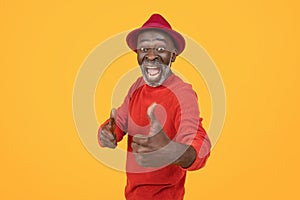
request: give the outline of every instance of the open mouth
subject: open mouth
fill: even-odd
[[[147,74],[152,77],[157,76],[160,72],[160,68],[154,67],[149,68],[151,67],[147,67],[146,70]]]

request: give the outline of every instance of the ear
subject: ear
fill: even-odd
[[[171,53],[171,60],[173,63],[176,59],[177,55],[177,51],[175,48]]]

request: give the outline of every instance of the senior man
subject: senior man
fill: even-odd
[[[130,32],[126,39],[128,46],[137,53],[137,60],[143,76],[138,78],[131,87],[122,105],[117,109],[112,109],[109,119],[101,125],[98,131],[98,141],[101,147],[115,148],[126,133],[128,134],[127,160],[126,164],[127,176],[127,184],[125,188],[125,193],[126,199],[143,200],[153,200],[157,199],[162,200],[176,200],[183,199],[185,190],[184,186],[187,170],[196,170],[202,168],[205,164],[210,152],[211,145],[206,133],[202,126],[196,93],[193,90],[191,85],[184,82],[172,72],[171,65],[179,54],[185,49],[185,41],[181,34],[173,30],[168,22],[160,14],[153,14],[141,27]]]

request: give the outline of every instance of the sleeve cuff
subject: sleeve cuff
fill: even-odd
[[[192,171],[197,170],[205,166],[207,160],[210,155],[210,151],[205,148],[200,148],[200,151],[196,152],[196,157],[194,161],[188,168],[183,168],[188,171]],[[197,148],[192,144],[191,146],[196,150]]]

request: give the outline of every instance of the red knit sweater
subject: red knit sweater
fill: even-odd
[[[170,200],[179,200],[183,199],[184,193],[184,185],[187,170],[197,170],[204,166],[207,159],[210,153],[210,142],[205,131],[202,126],[201,121],[196,93],[192,89],[191,85],[185,83],[177,76],[173,74],[160,86],[154,87],[147,86],[141,76],[131,87],[122,105],[117,110],[117,115],[116,120],[117,128],[115,129],[117,141],[119,141],[123,138],[124,134],[128,133],[127,171],[127,184],[125,190],[126,199],[131,200]],[[132,137],[136,134],[142,134],[147,135],[149,132],[149,120],[147,116],[147,109],[155,101],[158,105],[155,111],[156,116],[163,126],[165,132],[173,141],[191,145],[193,146],[197,153],[197,157],[193,163],[189,168],[184,169],[176,165],[169,165],[158,169],[152,168],[143,168],[136,163],[131,147]],[[101,127],[107,123],[106,121]],[[99,144],[101,145],[100,139]]]

